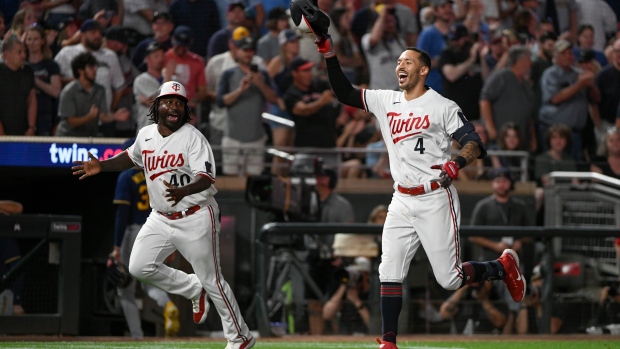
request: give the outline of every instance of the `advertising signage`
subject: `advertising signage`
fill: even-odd
[[[89,138],[72,138],[64,139],[60,137],[0,137],[0,166],[23,167],[31,167],[64,168],[70,167],[76,159],[85,161],[89,159],[88,152],[101,160],[110,158],[122,151],[121,145],[126,139],[104,138],[95,139]]]

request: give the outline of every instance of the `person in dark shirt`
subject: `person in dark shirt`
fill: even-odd
[[[293,78],[293,83],[283,96],[287,110],[295,123],[296,132],[294,146],[301,147],[332,148],[336,146],[336,120],[340,107],[335,98],[329,84],[325,81],[314,79],[312,73],[313,62],[308,61],[298,56],[289,65]],[[331,154],[321,154],[326,164],[333,165],[336,158],[330,158]]]
[[[37,107],[36,94],[34,80],[34,74],[31,67],[24,65],[26,58],[26,47],[16,36],[12,36],[3,43],[2,50],[4,62],[0,63],[0,102],[2,106],[0,109],[0,135],[22,135],[31,136],[35,135],[37,111]]]

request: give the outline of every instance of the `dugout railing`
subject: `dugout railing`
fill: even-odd
[[[307,235],[332,235],[337,233],[350,234],[363,234],[380,235],[383,228],[379,225],[363,224],[298,223],[268,223],[261,228],[256,240],[256,261],[255,265],[256,281],[256,292],[252,303],[248,311],[248,315],[256,320],[257,329],[261,335],[267,337],[274,336],[267,310],[267,300],[271,296],[266,292],[267,268],[267,260],[269,252],[274,250],[270,242],[272,238],[292,237]],[[541,262],[541,275],[553,275],[554,256],[553,249],[554,238],[561,237],[572,238],[585,236],[596,237],[620,237],[620,231],[615,228],[546,227],[533,226],[529,227],[477,226],[461,226],[460,233],[462,238],[473,236],[495,237],[500,236],[512,236],[516,238],[532,237],[545,244],[545,252]],[[542,320],[539,329],[542,334],[550,333],[550,322],[552,307],[553,278],[546,277],[541,292],[541,302],[543,306]],[[371,285],[371,291],[369,305],[371,316],[370,333],[380,333],[380,317],[378,285]],[[399,324],[399,333],[405,334],[411,330],[407,315],[408,307],[404,305]],[[408,301],[405,297],[402,304],[406,305]]]
[[[9,287],[19,274],[23,274],[26,278],[22,299],[26,313],[22,315],[8,315],[0,316],[0,334],[50,334],[78,335],[79,325],[81,236],[82,228],[82,218],[78,216],[60,215],[0,215],[0,239],[15,239],[20,242],[21,256],[4,274],[0,275],[0,292]]]

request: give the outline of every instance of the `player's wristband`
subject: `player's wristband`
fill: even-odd
[[[453,161],[459,165],[459,168],[464,168],[467,164],[467,160],[463,157],[459,155],[460,156],[455,157]]]

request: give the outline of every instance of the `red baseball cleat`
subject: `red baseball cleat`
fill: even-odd
[[[203,289],[200,295],[197,299],[192,299],[193,315],[193,319],[195,323],[200,324],[206,320],[209,308],[209,304],[207,295],[206,290]]]
[[[505,249],[502,254],[498,259],[504,268],[505,274],[503,280],[512,298],[516,302],[521,302],[524,297],[526,289],[526,281],[519,269],[519,258],[516,252],[511,249]]]
[[[398,349],[398,348],[395,343],[390,342],[386,341],[383,341],[378,338],[376,338],[376,341],[380,344],[379,349]]]

